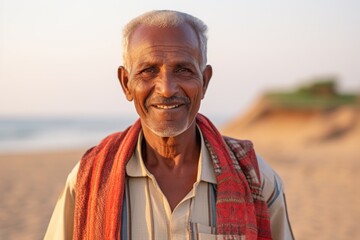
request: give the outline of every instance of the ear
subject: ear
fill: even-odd
[[[121,86],[126,97],[128,101],[132,101],[133,99],[133,97],[129,88],[129,84],[128,71],[122,66],[121,65],[118,69],[118,79]]]
[[[212,69],[211,65],[207,65],[204,70],[202,74],[203,76],[203,87],[202,100],[205,96],[205,94],[209,83],[212,76]]]

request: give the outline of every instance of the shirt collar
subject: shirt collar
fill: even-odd
[[[203,181],[216,184],[216,178],[210,155],[206,147],[205,142],[203,136],[199,127],[198,128],[201,138],[201,150],[199,160],[198,170],[197,177],[197,182]],[[144,163],[141,153],[141,143],[143,139],[143,134],[141,130],[137,142],[136,148],[132,156],[126,166],[126,172],[128,176],[133,177],[142,177],[151,176],[151,173],[147,169]]]
[[[144,132],[140,131],[137,142],[136,148],[132,156],[126,166],[126,174],[131,177],[142,177],[149,176],[150,174],[147,169],[143,161],[143,159],[141,153],[141,144],[143,137],[143,133]]]

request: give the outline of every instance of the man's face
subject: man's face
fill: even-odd
[[[149,128],[152,132],[161,137],[171,137],[179,135],[194,124],[194,120],[199,109],[201,100],[204,96],[207,85],[211,77],[212,71],[210,66],[207,66],[203,72],[200,68],[200,56],[198,39],[192,28],[185,23],[182,27],[160,28],[140,25],[131,36],[129,43],[129,65],[130,71],[128,72],[122,68],[119,68],[119,74],[121,83],[128,100],[134,100],[135,107],[141,119],[142,124],[144,128]]]

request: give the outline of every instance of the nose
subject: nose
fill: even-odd
[[[165,97],[170,97],[175,95],[178,91],[178,84],[175,77],[173,75],[170,71],[162,71],[162,72],[158,77],[155,88],[157,93]]]

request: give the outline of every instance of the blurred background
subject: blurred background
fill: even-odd
[[[172,9],[186,12],[203,20],[209,26],[208,63],[213,66],[214,74],[200,112],[210,117],[224,134],[253,141],[257,150],[284,179],[290,217],[296,239],[355,239],[360,237],[357,219],[360,215],[360,192],[357,185],[360,181],[360,121],[359,112],[360,74],[360,2],[353,0],[286,1],[278,0],[269,2],[249,1],[190,1],[172,2],[163,0],[151,1],[38,0],[0,0],[0,191],[4,194],[0,199],[0,239],[42,239],[55,203],[64,185],[67,175],[86,149],[95,144],[109,133],[122,130],[137,118],[133,105],[126,100],[117,79],[117,69],[121,64],[121,28],[131,19],[146,11],[157,9]]]

